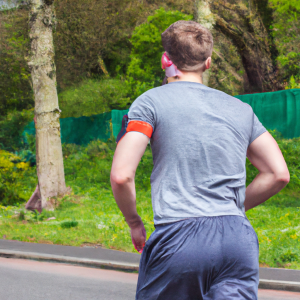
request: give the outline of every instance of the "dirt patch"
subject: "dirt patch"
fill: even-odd
[[[86,242],[86,243],[81,244],[80,247],[93,248],[103,248],[101,244],[93,243]]]

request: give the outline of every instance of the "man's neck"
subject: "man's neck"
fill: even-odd
[[[182,75],[180,76],[172,77],[168,77],[168,83],[175,82],[183,81],[194,82],[203,84],[202,77],[203,72],[185,72],[181,71],[182,73]]]

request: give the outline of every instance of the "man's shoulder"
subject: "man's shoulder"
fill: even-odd
[[[248,104],[235,97],[224,92],[207,86],[202,84],[196,85],[192,85],[186,82],[186,84],[178,85],[168,84],[150,89],[139,96],[133,103],[135,105],[142,104],[147,104],[155,107],[155,103],[159,102],[169,94],[173,97],[175,93],[170,93],[170,90],[178,90],[178,92],[182,93],[185,87],[188,88],[192,87],[198,89],[207,101],[216,101],[221,107],[228,106],[233,109],[242,110],[249,113],[253,113],[252,107]]]
[[[223,104],[227,103],[229,105],[234,106],[238,108],[243,109],[250,112],[254,112],[253,111],[252,107],[248,104],[242,101],[234,96],[228,94],[224,92],[213,88],[207,87],[206,88],[207,94],[210,94],[210,97],[223,101]]]
[[[143,105],[147,105],[154,106],[156,102],[157,102],[166,91],[165,88],[166,85],[163,86],[155,87],[151,89],[148,90],[136,98],[133,102],[131,106]]]

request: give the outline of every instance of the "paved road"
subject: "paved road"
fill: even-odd
[[[52,263],[15,259],[0,258],[0,299],[11,300],[89,300],[97,299],[98,300],[133,300],[134,298],[137,278],[137,274],[119,272],[67,265]],[[259,290],[259,300],[300,300],[300,293],[296,293],[264,290]]]

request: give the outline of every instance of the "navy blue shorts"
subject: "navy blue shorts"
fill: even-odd
[[[146,244],[141,257],[138,282],[137,287],[136,300],[212,300],[228,300],[247,299],[256,300],[259,280],[259,268],[258,257],[259,251],[257,235],[246,218],[238,216],[219,216],[217,217],[208,217],[190,218],[177,222],[164,225],[158,225]]]

